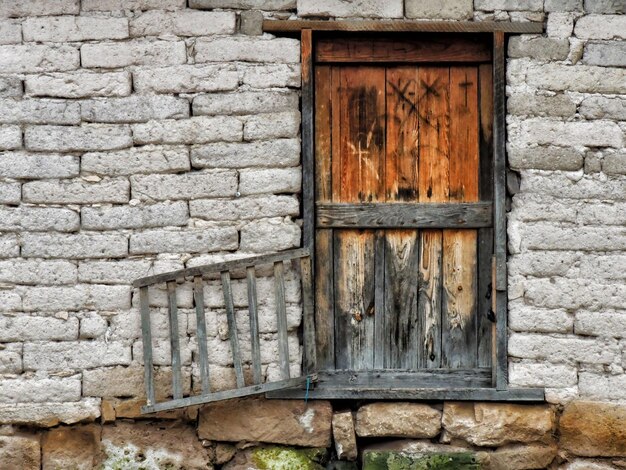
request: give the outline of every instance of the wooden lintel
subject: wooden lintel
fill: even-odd
[[[388,21],[354,20],[337,21],[331,20],[263,20],[263,31],[271,33],[298,33],[303,29],[310,29],[314,31],[376,32],[447,32],[470,33],[501,31],[505,33],[543,33],[543,24],[532,22],[477,22],[467,21],[463,22],[441,21],[408,21],[400,20]]]

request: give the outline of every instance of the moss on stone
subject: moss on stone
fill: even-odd
[[[262,447],[254,450],[252,457],[254,462],[259,469],[264,470],[322,470],[325,468],[319,463],[326,453],[325,449],[299,449],[287,447]]]
[[[387,451],[365,451],[363,458],[363,470],[481,470],[481,465],[477,462],[474,453],[427,453],[413,454],[401,452]]]

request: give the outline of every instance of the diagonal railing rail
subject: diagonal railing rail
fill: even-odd
[[[311,258],[308,249],[297,249],[283,252],[240,259],[191,268],[137,279],[133,284],[139,291],[144,365],[144,375],[147,403],[142,409],[142,413],[148,413],[299,386],[311,380],[315,370],[315,341]],[[228,336],[235,375],[236,388],[230,390],[212,391],[210,386],[211,356],[207,347],[207,326],[205,310],[204,290],[205,278],[219,276],[227,320]],[[257,288],[257,269],[264,265],[273,265],[274,297],[278,336],[278,360],[281,381],[263,382],[261,356]],[[172,376],[171,383],[172,399],[156,402],[155,397],[155,379],[153,355],[153,330],[149,292],[149,288],[160,284],[166,285]],[[197,362],[200,378],[200,394],[185,397],[183,391],[182,367],[177,292],[180,285],[189,279],[193,279],[193,297],[195,306],[197,351]],[[299,264],[302,299],[302,311],[303,375],[298,377],[291,377],[288,338],[287,308],[285,297],[285,261]],[[246,383],[243,365],[242,350],[238,333],[231,278],[235,270],[245,270],[249,323],[252,378]]]

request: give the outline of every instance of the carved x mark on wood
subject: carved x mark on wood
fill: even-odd
[[[396,104],[394,111],[396,113],[400,105],[402,101],[409,105],[409,110],[408,114],[410,115],[417,112],[417,108],[411,99],[406,95],[415,95],[411,92],[407,93],[409,87],[415,80],[411,80],[402,86],[401,80],[396,87],[396,85],[390,81],[387,82],[393,91],[400,99]]]

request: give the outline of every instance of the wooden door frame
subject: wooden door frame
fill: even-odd
[[[380,390],[368,392],[364,389],[340,392],[321,389],[312,391],[311,398],[381,398],[452,399],[517,400],[540,401],[544,399],[543,389],[531,389],[511,390],[508,386],[507,278],[506,265],[506,212],[505,208],[506,178],[505,49],[505,24],[498,29],[493,29],[493,120],[493,167],[494,189],[493,205],[494,245],[493,274],[494,278],[493,301],[495,317],[495,360],[493,364],[492,388],[456,389],[443,390],[439,389],[398,390],[381,394]],[[301,34],[302,108],[302,194],[303,246],[315,257],[315,138],[314,30],[305,26],[307,22],[299,22]],[[300,390],[278,392],[273,395],[289,398],[301,398]],[[444,26],[438,32],[450,31]],[[311,275],[315,286],[315,271]],[[428,24],[422,24],[419,28],[426,28]],[[430,27],[427,31],[438,31]],[[291,21],[282,23],[296,23]]]

